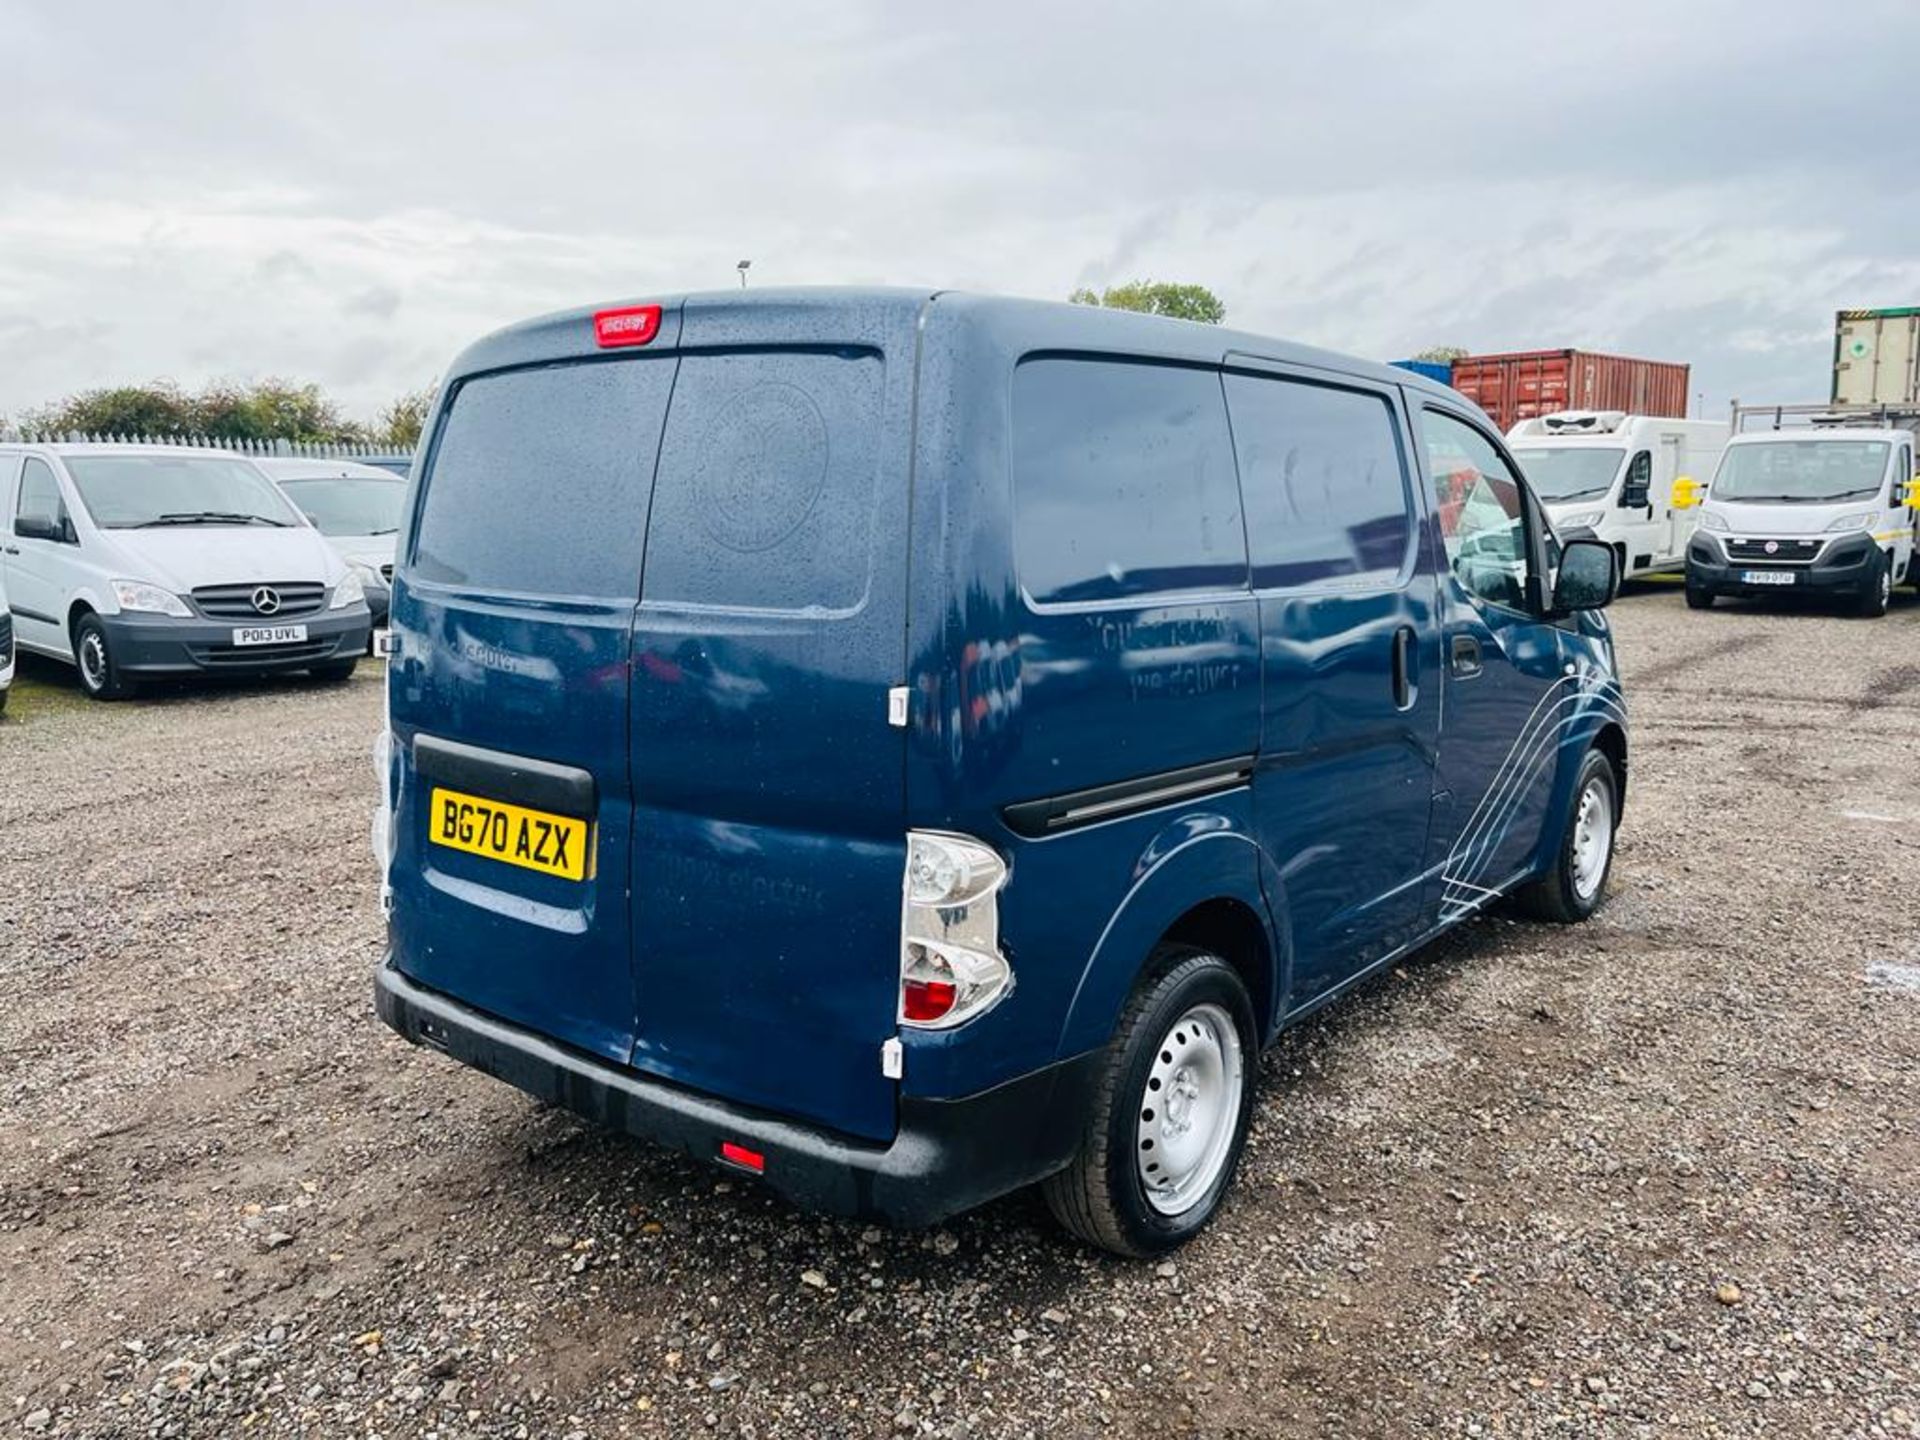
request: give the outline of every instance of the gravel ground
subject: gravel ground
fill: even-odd
[[[0,1433],[79,1435],[1395,1435],[1645,1434],[1920,1435],[1920,925],[1911,896],[1920,884],[1920,603],[1878,623],[1740,606],[1694,615],[1661,586],[1625,597],[1614,613],[1635,724],[1633,785],[1608,907],[1577,931],[1488,916],[1293,1033],[1266,1057],[1259,1114],[1237,1195],[1207,1235],[1159,1267],[1094,1256],[1061,1238],[1033,1196],[1015,1196],[931,1233],[899,1233],[803,1216],[747,1183],[594,1131],[388,1034],[372,1016],[369,981],[381,949],[366,831],[378,669],[329,690],[294,681],[92,707],[51,667],[30,662],[0,732],[0,1096]]]

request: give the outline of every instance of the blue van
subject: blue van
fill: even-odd
[[[1401,370],[1207,326],[1092,308],[939,291],[735,291],[547,316],[482,339],[450,368],[412,485],[393,588],[386,802],[376,824],[391,948],[376,982],[380,1015],[405,1037],[599,1122],[753,1175],[807,1207],[921,1225],[1038,1181],[1060,1221],[1088,1242],[1134,1256],[1172,1248],[1209,1220],[1229,1187],[1247,1130],[1259,1052],[1287,1025],[1506,894],[1559,921],[1582,920],[1601,902],[1625,790],[1628,736],[1607,624],[1617,561],[1605,544],[1557,541],[1493,426],[1460,394]]]

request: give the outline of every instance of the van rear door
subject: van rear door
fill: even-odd
[[[817,300],[688,301],[678,377],[660,449],[634,640],[630,768],[637,800],[631,868],[636,1035],[631,1064],[674,1081],[875,1140],[894,1134],[896,1085],[882,1073],[881,1048],[896,1026],[903,861],[905,730],[888,725],[888,691],[905,674],[906,545],[915,330],[921,298],[854,304]]]
[[[392,940],[396,964],[412,979],[491,1014],[618,1063],[628,1059],[634,1034],[628,892],[633,803],[628,751],[629,661],[653,468],[677,361],[671,353],[648,351],[629,358],[566,359],[457,378],[439,426],[392,603],[397,650],[388,679],[399,785],[394,831]]]

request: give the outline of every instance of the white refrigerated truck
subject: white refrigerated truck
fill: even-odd
[[[1792,593],[1836,597],[1859,615],[1883,616],[1896,583],[1920,583],[1915,540],[1920,537],[1920,478],[1915,475],[1916,431],[1920,429],[1920,408],[1880,406],[1745,406],[1734,404],[1731,436],[1698,508],[1698,523],[1685,559],[1688,606],[1704,610],[1721,597]]]
[[[1592,537],[1614,546],[1623,578],[1682,568],[1695,521],[1693,510],[1675,504],[1675,482],[1711,473],[1729,436],[1728,423],[1587,410],[1562,412],[1519,422],[1508,432],[1509,445],[1561,538]]]

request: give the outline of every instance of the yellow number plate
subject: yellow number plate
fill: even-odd
[[[583,880],[589,872],[588,823],[580,819],[561,816],[436,787],[431,791],[429,839],[436,844],[570,880]]]

